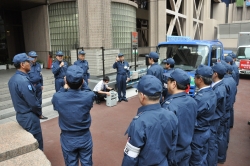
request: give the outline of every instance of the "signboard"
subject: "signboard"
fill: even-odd
[[[138,48],[138,32],[131,32],[131,38],[132,48]]]
[[[250,6],[250,0],[246,0],[246,6]]]
[[[248,60],[240,60],[240,63],[239,68],[241,69],[245,69],[250,70],[250,61]]]
[[[166,36],[166,41],[182,41],[191,40],[191,38],[187,36]]]

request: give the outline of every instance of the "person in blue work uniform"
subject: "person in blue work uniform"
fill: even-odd
[[[82,68],[83,70],[83,75],[85,83],[88,85],[88,82],[90,81],[88,81],[90,77],[90,75],[88,71],[89,69],[88,61],[86,60],[85,59],[85,54],[87,54],[83,51],[80,51],[78,54],[78,60],[74,62],[74,65],[76,65]]]
[[[54,107],[54,110],[58,111],[59,117],[59,126],[61,130],[60,141],[64,158],[65,164],[67,166],[78,166],[79,158],[82,166],[92,166],[92,137],[89,129],[91,124],[91,118],[90,111],[93,106],[94,98],[94,93],[90,90],[82,90],[83,82],[83,70],[79,66],[73,65],[67,69],[66,74],[65,83],[64,87],[60,89],[57,93],[55,93],[52,99],[52,103]]]
[[[229,64],[223,61],[221,63],[226,67],[227,71],[228,72],[224,75],[223,82],[226,88],[227,95],[226,96],[226,102],[225,106],[226,112],[225,116],[223,116],[223,122],[222,120],[221,125],[223,128],[223,138],[219,143],[218,158],[218,162],[220,163],[224,163],[226,160],[226,156],[228,147],[230,131],[230,120],[232,115],[233,117],[232,109],[233,111],[233,105],[235,101],[236,91],[237,93],[237,88],[235,80],[233,79],[231,74],[233,70],[232,66]]]
[[[225,58],[225,62],[230,65],[231,65],[231,69],[228,65],[227,69],[228,67],[228,71],[229,73],[228,74],[233,78],[236,84],[236,90],[235,88],[236,92],[235,95],[232,97],[234,97],[234,101],[230,100],[230,101],[234,103],[230,103],[232,104],[232,109],[230,109],[230,120],[229,125],[230,123],[230,128],[233,128],[234,122],[234,108],[233,106],[236,100],[237,88],[239,80],[239,72],[237,76],[237,70],[236,73],[234,68],[233,62],[234,62],[232,57],[230,56],[226,56]],[[232,82],[231,85],[233,84]],[[236,66],[237,68],[237,65]]]
[[[162,87],[162,83],[154,76],[150,75],[146,75],[141,78],[139,82],[135,87],[138,91],[138,97],[140,102],[142,106],[138,110],[137,115],[133,119],[128,128],[125,134],[128,134],[128,139],[124,149],[124,157],[122,162],[122,166],[142,166],[149,165],[166,166],[174,164],[174,157],[177,139],[178,131],[178,121],[174,113],[165,109],[161,108],[159,101],[161,95]]]
[[[52,64],[52,73],[54,74],[55,82],[55,88],[56,92],[59,91],[60,88],[64,86],[64,78],[67,70],[68,64],[67,62],[63,61],[63,57],[64,55],[62,51],[57,51],[56,54],[56,62],[55,60]]]
[[[210,121],[210,125],[211,135],[208,141],[208,149],[207,162],[209,166],[217,166],[218,158],[218,145],[223,139],[223,126],[220,125],[224,121],[223,117],[226,113],[225,107],[226,101],[226,89],[224,84],[222,80],[224,76],[226,73],[226,69],[222,63],[217,62],[212,66],[213,72],[212,81],[213,81],[212,85],[211,85],[217,97],[217,104],[214,116],[212,118]]]
[[[196,87],[200,90],[195,94],[194,98],[196,101],[198,106],[198,110],[196,120],[195,126],[194,133],[191,145],[192,153],[190,160],[190,166],[203,166],[207,165],[206,157],[208,152],[207,145],[208,147],[208,140],[210,137],[210,124],[209,122],[212,118],[215,112],[215,111],[217,104],[217,98],[215,94],[210,85],[212,84],[212,79],[213,71],[211,67],[210,66],[200,65],[196,70],[194,79]]]
[[[167,58],[169,59],[164,59],[163,62],[165,65],[165,67],[163,71],[163,81],[164,83],[162,95],[164,99],[166,99],[168,94],[167,91],[167,82],[166,84],[167,80],[167,77],[164,76],[164,73],[170,73],[174,71],[174,68],[175,62],[173,58]]]
[[[37,56],[38,56],[36,52],[34,51],[30,51],[28,54],[29,57],[34,59],[31,63],[31,68],[29,72],[28,71],[29,78],[30,76],[30,81],[31,81],[36,90],[36,96],[40,103],[41,106],[42,104],[42,97],[43,83],[43,79],[41,67],[40,63],[36,62],[37,60]],[[48,118],[42,115],[38,118],[43,119],[48,119]]]
[[[20,126],[32,134],[39,144],[39,149],[43,150],[43,143],[42,132],[39,118],[42,114],[41,109],[41,105],[39,101],[36,96],[35,88],[29,78],[28,73],[30,70],[30,61],[33,61],[34,59],[28,57],[26,53],[21,53],[14,56],[13,61],[15,68],[17,69],[15,74],[11,77],[8,83],[8,85],[13,105],[16,112],[16,119]]]
[[[116,83],[118,91],[118,102],[121,102],[122,100],[126,102],[128,102],[127,98],[126,97],[126,82],[130,80],[130,75],[129,66],[128,62],[124,60],[124,55],[123,53],[119,53],[117,59],[116,57],[116,61],[113,65],[113,68],[117,70]]]
[[[175,160],[176,164],[179,166],[185,166],[189,165],[189,161],[191,156],[191,149],[190,145],[192,140],[196,120],[197,112],[197,102],[185,92],[185,91],[190,83],[190,78],[186,72],[181,69],[176,68],[172,73],[165,73],[164,75],[168,77],[167,83],[168,93],[170,94],[165,100],[162,104],[162,107],[171,111],[175,113],[178,119],[178,138],[176,147]]]
[[[233,63],[232,64],[233,70],[236,76],[235,79],[237,87],[239,83],[239,69],[235,62],[237,57],[236,58],[236,54],[232,53],[228,55],[231,56],[233,59]]]
[[[146,57],[148,57],[148,61],[150,65],[149,69],[147,71],[147,75],[152,75],[158,78],[162,83],[164,82],[163,77],[163,69],[158,63],[159,55],[155,52],[150,52],[148,56],[147,54]]]

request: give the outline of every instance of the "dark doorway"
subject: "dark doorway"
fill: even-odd
[[[9,63],[11,62],[14,55],[18,53],[25,52],[24,38],[23,34],[22,19],[22,15],[21,11],[17,11],[3,10],[0,9],[0,62],[3,63]]]

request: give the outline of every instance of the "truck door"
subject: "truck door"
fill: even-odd
[[[218,62],[221,60],[222,52],[222,51],[221,47],[214,45],[213,47],[212,45],[211,55],[209,63],[210,62],[208,65],[213,66],[213,63]]]

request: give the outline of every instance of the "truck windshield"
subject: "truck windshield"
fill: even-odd
[[[204,45],[187,45],[179,44],[181,45],[175,44],[177,45],[162,45],[158,46],[158,52],[161,60],[165,59],[166,58],[173,58],[175,61],[175,67],[180,68],[186,71],[189,71],[196,70],[199,65],[202,64],[207,64],[208,60],[209,47]]]
[[[240,59],[250,59],[250,47],[239,47],[237,53],[237,58]]]

